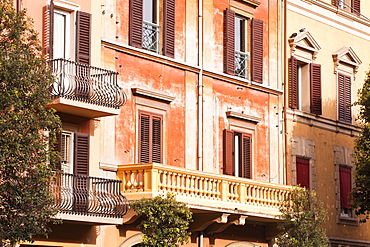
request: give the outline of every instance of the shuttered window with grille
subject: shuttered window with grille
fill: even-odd
[[[360,15],[361,7],[360,9],[361,1],[362,0],[332,0],[332,4],[347,11],[349,11],[358,15]]]
[[[129,45],[165,55],[174,59],[175,53],[175,0],[163,0],[163,5],[160,5],[158,0],[130,0],[129,17]],[[162,13],[164,16],[157,16],[157,13]],[[161,44],[161,39],[164,42]]]
[[[139,114],[139,163],[149,163],[151,162],[162,163],[162,145],[163,123],[163,116],[158,114],[147,112],[140,111]]]
[[[252,157],[252,140],[250,134],[236,132],[229,130],[224,130],[224,144],[223,151],[224,155],[223,164],[223,174],[252,179],[252,163],[251,165]]]

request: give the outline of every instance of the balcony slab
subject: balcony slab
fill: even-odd
[[[47,105],[47,108],[53,108],[60,112],[66,113],[79,116],[90,118],[94,118],[112,116],[118,115],[120,113],[120,109],[118,109],[96,105],[80,101],[74,100],[69,99],[61,97],[56,97],[58,98],[54,98],[51,104]]]

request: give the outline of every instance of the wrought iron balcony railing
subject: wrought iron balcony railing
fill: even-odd
[[[50,63],[53,73],[56,79],[50,89],[52,97],[61,97],[107,107],[118,109],[126,103],[126,95],[121,87],[118,86],[117,79],[118,72],[108,70],[91,66],[60,58],[60,59],[51,60]]]
[[[249,53],[239,52],[241,51],[235,51],[235,75],[240,77],[247,78],[248,73],[248,69]]]
[[[61,173],[55,173],[55,178],[52,182],[51,187],[54,199],[55,206],[60,213],[64,213],[76,215],[95,216],[111,218],[122,218],[127,213],[128,207],[128,201],[120,192],[122,181],[118,180],[108,179]]]
[[[142,43],[143,49],[145,49],[154,52],[159,53],[160,33],[160,26],[152,23],[151,22],[143,21],[143,30]]]

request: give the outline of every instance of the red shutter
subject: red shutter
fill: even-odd
[[[249,135],[243,134],[242,137],[242,172],[244,178],[248,178],[250,179],[252,178],[251,165],[252,156],[251,143],[251,136]]]
[[[226,73],[230,75],[235,75],[235,12],[227,8],[224,13],[224,73]]]
[[[255,82],[262,83],[263,81],[263,21],[258,19],[252,19],[251,28],[252,29],[251,34],[251,80]]]
[[[227,175],[234,175],[234,171],[233,167],[234,167],[233,155],[234,149],[233,151],[234,146],[233,144],[234,132],[229,130],[226,130],[225,128],[224,132],[223,151],[224,155],[223,164],[223,173]]]
[[[345,122],[348,123],[352,123],[352,118],[350,104],[351,106],[351,78],[348,76],[339,73],[338,78],[338,117],[339,121]]]
[[[351,203],[350,205],[351,197],[350,199],[351,187],[351,168],[339,167],[340,179],[340,200],[341,208],[350,209],[351,209]]]
[[[91,14],[89,13],[84,12],[80,11],[77,11],[76,28],[76,62],[90,65],[90,57],[91,37],[90,33],[91,31]]]
[[[145,113],[140,113],[139,119],[140,123],[139,132],[139,163],[149,163],[150,161],[150,115]]]
[[[89,174],[89,136],[88,134],[80,133],[75,133],[74,138],[74,174],[88,176]]]
[[[43,7],[43,42],[44,52],[48,59],[53,59],[53,42],[54,22],[54,5],[52,0],[49,5]]]
[[[152,162],[161,163],[162,163],[162,117],[153,115],[152,120],[152,153],[151,151],[152,157]]]
[[[175,48],[175,0],[164,0],[164,34],[163,55],[173,58],[174,58]]]
[[[297,67],[297,60],[295,57],[291,57],[289,60],[289,104],[290,108],[295,109],[299,108],[298,107],[298,86]]]
[[[360,0],[352,0],[352,6],[351,4],[352,8],[352,12],[358,15],[360,15]]]
[[[299,185],[307,189],[311,188],[310,187],[309,165],[309,161],[308,159],[296,158],[296,169],[297,177],[296,175],[297,185]]]
[[[310,99],[311,99],[310,105],[311,109],[311,113],[319,115],[323,114],[322,113],[322,107],[321,86],[321,65],[319,64],[310,64],[310,77],[311,91],[311,95]]]
[[[137,48],[142,48],[142,42],[143,22],[143,0],[130,0],[130,4],[129,23],[130,21],[129,28],[129,45],[130,45]]]

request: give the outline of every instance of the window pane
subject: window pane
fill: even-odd
[[[240,148],[240,140],[239,135],[235,135],[234,138],[234,176],[239,177],[240,175],[240,169],[239,171],[240,163],[240,152],[239,154]]]
[[[143,5],[143,16],[144,20],[152,23],[156,23],[155,13],[156,5],[156,0],[144,0]]]
[[[54,16],[54,58],[65,58],[66,48],[65,46],[66,42],[66,15],[65,15],[61,13],[56,13],[55,11]]]
[[[243,42],[244,34],[243,29],[244,31],[244,20],[238,17],[235,17],[235,50],[240,51],[244,51]]]

